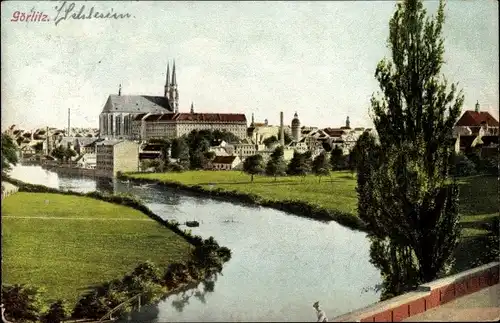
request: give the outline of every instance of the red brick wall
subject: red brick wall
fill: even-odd
[[[499,283],[499,267],[495,267],[464,279],[431,291],[429,295],[391,309],[361,319],[360,322],[399,322],[409,317],[426,311],[430,309],[451,301],[459,297],[475,292],[479,290]]]

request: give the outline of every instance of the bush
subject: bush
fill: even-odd
[[[498,176],[499,172],[499,157],[497,154],[497,156],[486,158],[482,160],[481,170],[487,174],[495,176]]]
[[[460,154],[455,157],[454,174],[456,176],[468,176],[475,175],[477,172],[477,165],[470,159],[466,156],[462,154]]]
[[[184,264],[178,263],[174,263],[169,266],[165,273],[164,277],[164,281],[169,288],[176,288],[180,284],[187,283],[190,277],[188,267]]]
[[[132,275],[133,275],[139,278],[144,281],[150,281],[156,283],[160,283],[162,278],[161,277],[161,272],[159,268],[153,263],[151,261],[147,261],[147,262],[141,264],[136,267],[132,273]]]
[[[15,284],[17,285],[2,285],[2,301],[1,301],[5,308],[5,315],[8,320],[19,321],[39,321],[45,309],[44,305],[45,303],[42,296],[43,290],[39,288],[27,285]]]
[[[63,321],[69,319],[72,313],[71,307],[69,305],[65,300],[58,300],[50,306],[48,312],[43,315],[42,322],[53,323],[58,323]]]
[[[107,305],[108,301],[98,292],[97,288],[88,292],[81,297],[76,304],[73,311],[73,317],[77,319],[99,319],[110,311],[112,309]]]

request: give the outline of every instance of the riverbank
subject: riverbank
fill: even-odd
[[[349,172],[333,172],[330,177],[326,176],[319,182],[317,176],[309,175],[305,177],[296,176],[278,177],[276,181],[273,177],[255,176],[254,183],[250,182],[250,176],[239,171],[188,171],[180,173],[133,173],[121,174],[119,178],[132,180],[137,183],[153,183],[217,199],[253,205],[268,207],[297,215],[324,221],[335,221],[342,225],[352,229],[365,231],[365,224],[356,216],[357,200],[355,189],[356,181]]]
[[[5,199],[2,205],[3,250],[3,282],[9,284],[32,284],[38,286],[45,286],[48,300],[65,299],[74,304],[80,295],[91,286],[113,279],[122,277],[140,263],[150,260],[164,268],[172,263],[187,261],[194,246],[181,237],[140,212],[131,208],[89,198],[49,193],[33,193],[19,192]]]
[[[121,175],[122,178],[132,180],[138,183],[153,183],[218,199],[268,207],[303,216],[323,220],[332,220],[352,229],[365,230],[364,224],[356,215],[357,196],[355,191],[356,179],[347,172],[334,172],[331,177],[324,177],[319,184],[316,176],[310,175],[306,177],[280,177],[275,181],[273,177],[257,176],[252,184],[248,175],[238,171],[188,171],[181,173],[129,173]],[[456,262],[454,268],[456,273],[494,260],[495,243],[498,247],[497,237],[491,236],[492,228],[499,217],[498,210],[499,185],[497,177],[482,175],[459,178],[460,196],[460,225],[462,232],[460,242],[455,251]]]
[[[43,165],[42,167],[43,169],[55,172],[58,174],[73,176],[80,176],[97,177],[97,173],[96,169],[91,169],[78,167],[62,166],[53,166]]]
[[[7,204],[2,204],[4,258],[2,271],[4,275],[2,297],[10,319],[21,320],[29,316],[47,320],[63,305],[70,310],[63,317],[77,319],[98,319],[126,300],[141,295],[141,304],[145,305],[182,290],[188,284],[196,284],[222,271],[222,265],[231,259],[231,252],[228,248],[222,247],[211,237],[205,240],[179,228],[179,223],[162,219],[133,197],[121,195],[110,195],[93,192],[85,194],[69,191],[62,191],[40,185],[29,184],[9,178],[3,178],[19,187],[20,192],[9,198]],[[27,294],[33,295],[31,303],[18,303]],[[129,306],[121,307],[117,316],[131,310]],[[46,312],[49,304],[52,310]],[[44,292],[40,293],[40,286]]]

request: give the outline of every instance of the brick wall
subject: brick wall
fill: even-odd
[[[499,283],[499,269],[500,263],[494,262],[489,264],[419,286],[417,290],[370,306],[338,317],[332,321],[337,322],[399,322],[411,316],[416,315],[465,295],[469,294]]]

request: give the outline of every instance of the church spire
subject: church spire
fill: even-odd
[[[190,113],[192,113],[193,115],[194,111],[194,106],[192,101],[191,106]]]
[[[168,92],[170,84],[170,73],[169,64],[167,61],[167,69],[166,76],[166,80],[164,88],[164,97],[166,97],[168,96]]]
[[[121,93],[122,87],[120,83],[119,87],[118,96],[121,96]]]
[[[173,107],[174,112],[178,112],[179,102],[179,94],[177,86],[176,73],[175,60],[173,60],[172,78],[169,91],[170,95],[169,99]]]
[[[177,86],[176,76],[175,61],[174,59],[173,63],[172,78],[172,84],[173,86]]]

